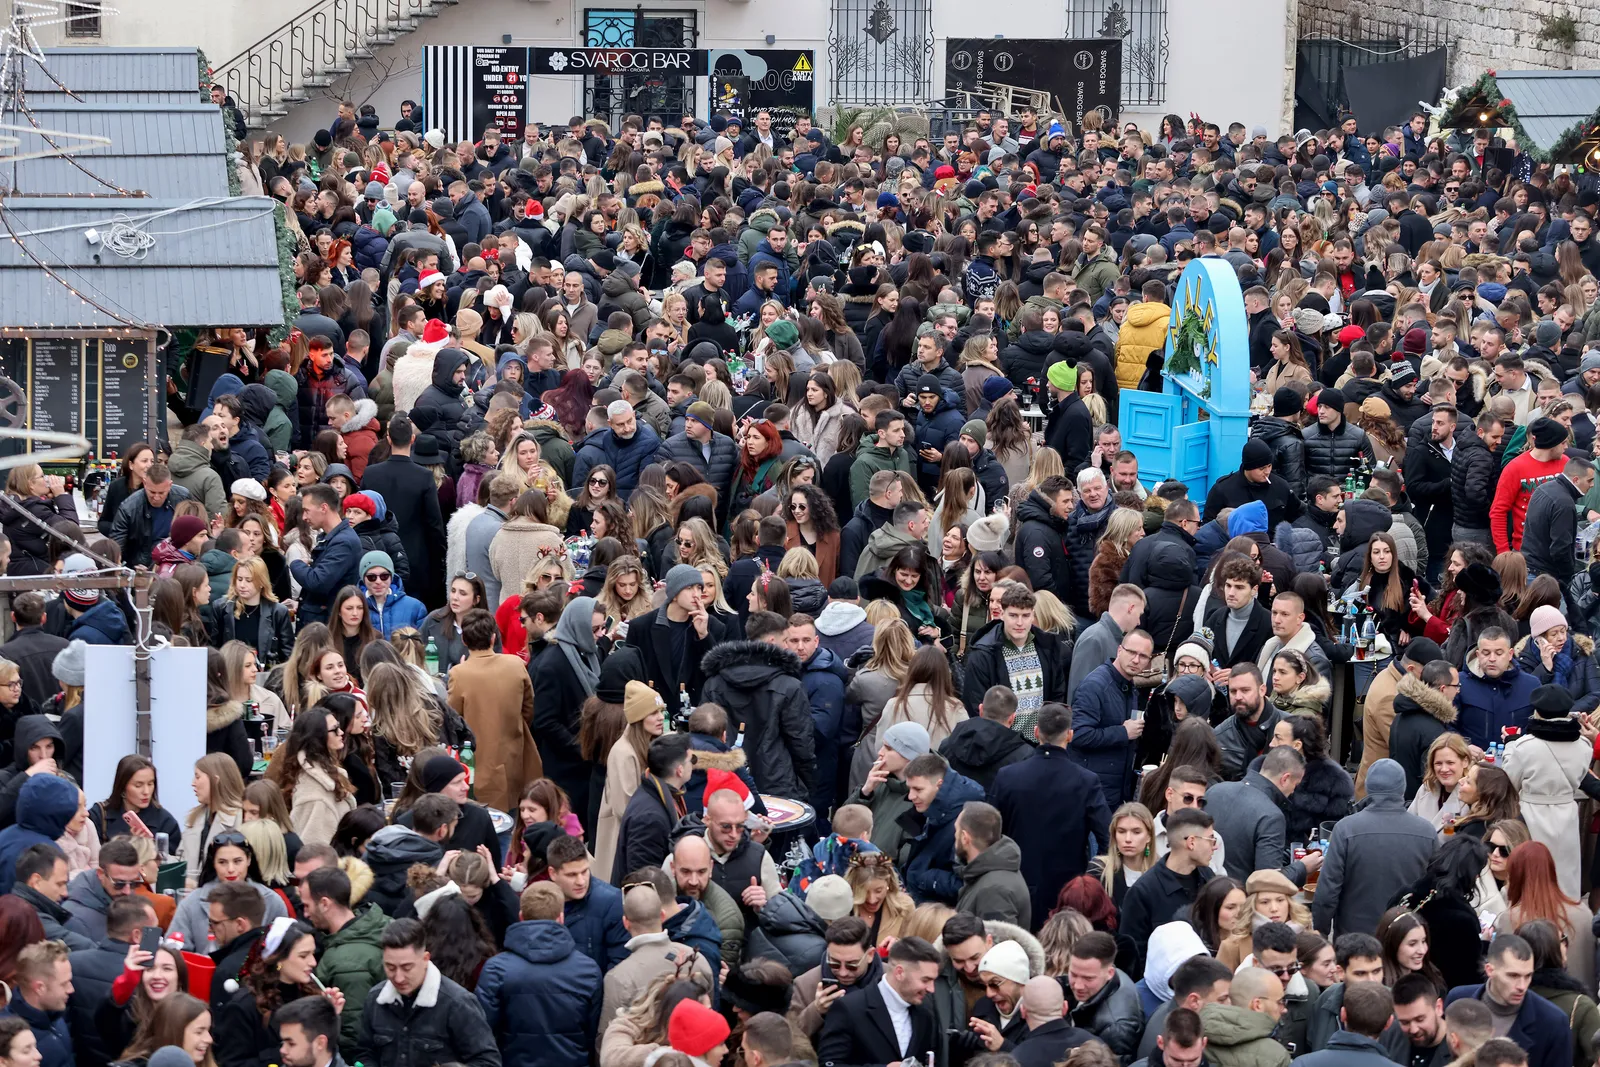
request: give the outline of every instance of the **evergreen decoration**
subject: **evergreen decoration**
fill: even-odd
[[[1204,355],[1209,345],[1208,329],[1200,312],[1194,308],[1186,308],[1181,316],[1177,330],[1172,336],[1166,371],[1170,376],[1179,377],[1199,375],[1203,383],[1200,396],[1208,398],[1210,393],[1210,381],[1203,364]]]
[[[1434,117],[1439,129],[1508,128],[1513,129],[1518,149],[1536,163],[1552,162],[1552,146],[1540,146],[1523,126],[1513,103],[1499,90],[1495,70],[1490,69],[1467,85],[1444,91],[1440,108],[1435,110]],[[1479,116],[1488,115],[1486,122]]]
[[[293,267],[296,239],[287,226],[284,204],[274,202],[274,228],[276,238],[283,312],[283,324],[273,328],[268,337],[273,344],[279,344],[289,333],[290,325],[300,313]]]

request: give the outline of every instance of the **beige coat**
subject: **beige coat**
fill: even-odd
[[[1374,677],[1365,696],[1362,724],[1363,738],[1363,753],[1355,784],[1355,798],[1360,801],[1365,795],[1365,778],[1372,765],[1379,759],[1389,758],[1389,736],[1395,715],[1393,704],[1400,678],[1404,672],[1392,661]]]
[[[302,752],[298,757],[301,769],[290,802],[291,807],[290,816],[293,831],[299,835],[304,843],[329,844],[341,817],[358,806],[353,791],[340,798],[336,796],[334,779],[323,769],[309,763]],[[338,772],[342,778],[345,772],[340,768]],[[349,788],[348,780],[343,784]]]
[[[1571,899],[1582,898],[1581,871],[1582,842],[1579,803],[1584,798],[1579,788],[1592,758],[1592,746],[1588,740],[1552,741],[1526,732],[1506,746],[1501,764],[1516,789],[1523,819],[1533,840],[1546,844],[1554,858],[1561,892]]]
[[[191,809],[190,817],[185,820],[182,831],[179,852],[186,862],[186,884],[192,887],[197,883],[211,839],[239,828],[243,821],[241,812],[220,812],[210,817],[208,834],[207,813],[202,809],[197,813]]]
[[[602,1029],[615,1017],[618,1010],[634,1003],[657,976],[674,970],[676,963],[666,957],[670,954],[679,962],[688,958],[693,950],[685,945],[671,941],[670,936],[664,932],[638,934],[628,942],[630,955],[605,975],[601,1022]],[[704,956],[695,955],[693,970],[710,982],[713,978],[710,966]]]
[[[645,1032],[630,1019],[620,1016],[610,1020],[602,1019],[601,1026],[600,1067],[642,1067],[653,1052],[666,1046],[645,1042]]]
[[[491,569],[505,596],[519,595],[523,588],[523,582],[538,563],[552,557],[539,555],[541,548],[553,552],[564,548],[564,537],[556,526],[539,523],[530,518],[514,518],[506,521],[492,539],[488,551]]]
[[[612,746],[607,758],[605,786],[599,809],[594,850],[595,862],[593,868],[595,877],[610,879],[617,848],[620,823],[630,798],[639,786],[644,768],[626,734]]]
[[[524,663],[518,656],[485,650],[469,652],[467,658],[449,672],[449,706],[463,716],[476,738],[474,796],[481,804],[514,814],[524,787],[542,776],[542,762],[530,729],[533,710],[532,685]]]

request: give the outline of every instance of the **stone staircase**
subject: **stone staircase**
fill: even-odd
[[[437,17],[443,9],[459,4],[460,0],[320,0],[214,69],[213,77],[237,103],[251,129],[262,129],[353,71],[355,63],[373,58],[379,49],[396,43],[400,38],[418,27],[420,20]],[[330,100],[329,114],[336,105]]]

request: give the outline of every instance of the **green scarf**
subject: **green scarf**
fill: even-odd
[[[920,589],[902,593],[902,604],[920,626],[935,626],[934,616],[925,594]]]

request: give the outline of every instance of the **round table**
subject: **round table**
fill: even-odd
[[[772,824],[774,834],[789,833],[805,829],[816,821],[815,807],[807,803],[786,798],[762,794],[761,798],[767,809],[767,818]]]

